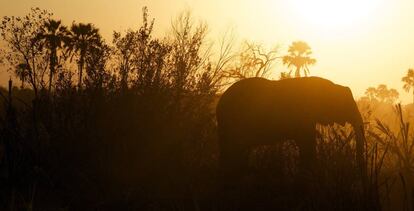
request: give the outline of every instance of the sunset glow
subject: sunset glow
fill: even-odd
[[[380,19],[379,14],[376,14],[376,10],[382,7],[384,3],[380,0],[323,0],[290,0],[292,16],[297,18],[304,23],[309,24],[322,30],[339,30],[341,29],[354,30],[367,24],[373,24],[369,21],[374,21]]]
[[[410,67],[414,67],[412,52],[414,29],[412,22],[414,18],[414,1],[406,0],[389,1],[385,0],[235,0],[211,0],[207,1],[193,0],[175,0],[173,4],[166,4],[161,0],[126,0],[119,4],[114,4],[112,0],[91,0],[86,3],[82,0],[65,1],[43,0],[38,1],[26,0],[17,0],[15,4],[5,0],[0,0],[4,7],[0,7],[0,15],[15,16],[25,15],[33,5],[50,10],[56,18],[62,19],[64,24],[69,25],[73,21],[94,23],[107,41],[111,41],[113,31],[124,31],[130,28],[136,28],[140,22],[142,6],[148,6],[151,17],[155,19],[154,31],[159,37],[169,32],[171,20],[184,10],[190,10],[196,19],[205,22],[209,27],[209,36],[213,42],[218,40],[219,36],[230,27],[235,29],[235,34],[239,40],[247,40],[260,43],[267,47],[280,46],[280,53],[284,54],[291,41],[303,40],[309,43],[318,62],[311,69],[311,75],[325,77],[337,82],[350,86],[357,97],[363,96],[367,87],[383,83],[398,90],[403,103],[411,102],[411,94],[402,90],[401,78]],[[283,65],[274,65],[272,72],[276,76],[286,69]],[[4,71],[0,71],[0,84],[5,84],[10,76]],[[366,80],[355,80],[356,77],[361,77]]]

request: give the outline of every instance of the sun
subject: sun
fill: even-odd
[[[370,19],[372,19],[375,14],[376,9],[381,5],[383,0],[289,0],[292,11],[290,12],[299,22],[307,24],[313,27],[317,27],[328,30],[334,30],[344,28],[354,28],[363,24],[369,23]]]

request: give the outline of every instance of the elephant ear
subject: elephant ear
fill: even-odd
[[[329,121],[337,123],[343,125],[347,122],[349,123],[353,122],[355,115],[356,115],[355,110],[356,105],[350,88],[345,86],[337,85],[333,85],[328,92],[328,88],[325,92],[324,90],[325,95],[326,105],[326,109],[325,113],[327,116],[326,122],[330,122]]]
[[[344,87],[345,89],[345,99],[348,99],[348,105],[347,105],[348,107],[353,109],[353,112],[355,112],[359,115],[360,115],[359,110],[356,103],[355,99],[351,90],[349,87]]]
[[[346,86],[337,85],[338,88],[336,92],[335,91],[335,95],[334,99],[335,103],[340,103],[342,108],[343,105],[344,112],[345,111],[354,106],[355,102],[352,92],[350,88]]]

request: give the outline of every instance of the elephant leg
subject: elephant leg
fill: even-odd
[[[222,146],[220,151],[220,165],[219,167],[220,175],[223,185],[230,185],[239,182],[242,177],[245,176],[248,170],[248,165],[249,151],[247,147],[243,147],[239,146],[230,147]]]
[[[302,136],[297,140],[297,144],[299,148],[299,162],[298,171],[295,188],[299,198],[306,197],[310,192],[310,184],[312,180],[312,174],[315,170],[316,164],[315,166],[316,160],[316,138],[314,130],[306,130],[308,131],[303,131]]]
[[[308,129],[303,132],[302,135],[297,142],[299,149],[300,153],[299,168],[299,172],[302,173],[309,173],[309,171],[313,170],[315,162],[316,162],[316,134],[315,130]]]

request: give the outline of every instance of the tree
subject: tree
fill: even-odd
[[[412,88],[413,100],[413,104],[414,102],[414,71],[413,69],[409,69],[407,72],[406,76],[403,77],[402,80],[404,83],[403,87],[406,92],[409,92]]]
[[[378,102],[390,104],[394,104],[397,99],[398,101],[399,95],[399,94],[397,90],[391,88],[389,89],[386,85],[382,84],[381,84],[377,86],[377,88],[374,87],[370,87],[366,90],[365,94],[367,99],[374,102]]]
[[[295,77],[301,77],[301,73],[302,69],[306,77],[310,73],[309,71],[309,67],[310,65],[314,65],[316,63],[316,59],[309,57],[312,53],[310,46],[305,42],[301,41],[296,41],[298,42],[293,42],[289,47],[288,52],[289,54],[283,57],[283,64],[288,66],[288,68],[292,67],[293,65],[296,69],[295,72]]]
[[[377,89],[373,87],[369,87],[365,92],[365,96],[371,101],[378,101],[377,98]]]
[[[145,71],[151,68],[148,65],[158,64],[162,59],[158,57],[159,50],[160,45],[162,45],[159,41],[152,38],[154,19],[150,21],[148,19],[148,11],[147,7],[143,7],[143,22],[139,29],[135,30],[128,30],[125,35],[122,36],[120,32],[114,32],[113,36],[114,52],[115,59],[118,64],[118,69],[120,77],[121,87],[124,89],[128,88],[131,77],[135,73],[136,75],[135,81],[142,85],[143,81],[151,77],[151,71]],[[154,62],[157,58],[158,62]],[[152,53],[152,59],[150,54],[150,53]]]
[[[229,68],[228,75],[233,78],[240,79],[248,78],[253,77],[268,77],[271,69],[274,63],[278,58],[278,52],[276,47],[267,51],[262,45],[254,43],[249,42],[245,42],[241,51],[238,56],[237,54],[238,59],[236,63],[233,68]]]
[[[169,44],[171,47],[171,59],[169,64],[172,86],[176,92],[176,97],[178,98],[187,90],[192,90],[198,85],[192,82],[196,81],[200,81],[196,78],[202,77],[204,73],[206,65],[208,65],[208,57],[209,51],[203,51],[203,45],[207,32],[207,25],[202,23],[195,26],[190,12],[182,12],[172,24],[172,38]]]
[[[49,92],[51,91],[53,79],[53,74],[55,74],[57,66],[59,65],[58,50],[62,48],[62,43],[66,40],[67,32],[67,27],[63,26],[60,20],[48,19],[41,28],[39,33],[36,39],[44,40],[47,48],[49,52],[49,67],[50,71],[49,76]]]
[[[129,79],[129,75],[133,72],[134,68],[133,63],[133,58],[137,48],[137,39],[138,33],[132,30],[128,30],[126,34],[122,36],[120,32],[114,32],[113,37],[114,51],[114,55],[118,65],[118,69],[121,80],[121,87],[124,89],[128,88]]]
[[[24,88],[24,85],[28,78],[29,69],[30,67],[25,63],[21,63],[17,65],[16,64],[15,74],[19,79],[21,82],[21,88]]]
[[[8,62],[9,70],[20,76],[25,75],[25,76],[32,87],[36,97],[38,94],[38,87],[43,85],[43,77],[48,65],[48,58],[46,51],[44,50],[45,42],[35,37],[41,32],[40,30],[45,22],[50,18],[51,14],[45,10],[42,10],[38,8],[32,8],[30,13],[23,17],[5,16],[0,24],[0,35],[7,44],[7,48],[4,53],[4,61]]]
[[[106,66],[111,54],[110,47],[102,41],[96,44],[95,47],[90,50],[85,59],[85,63],[86,77],[84,81],[85,83],[85,87],[90,88],[101,91],[105,84],[106,85],[110,78],[111,74],[107,71]]]
[[[77,54],[78,58],[78,76],[79,78],[78,83],[78,87],[81,88],[82,86],[83,70],[85,65],[85,61],[87,54],[93,50],[101,41],[101,35],[99,34],[99,30],[89,23],[88,24],[78,23],[80,24],[73,23],[70,30],[68,38],[67,47],[70,54]]]
[[[382,84],[380,84],[377,88],[377,97],[383,102],[391,104],[394,104],[397,99],[398,99],[399,95],[399,93],[394,89],[388,89],[386,85]]]

